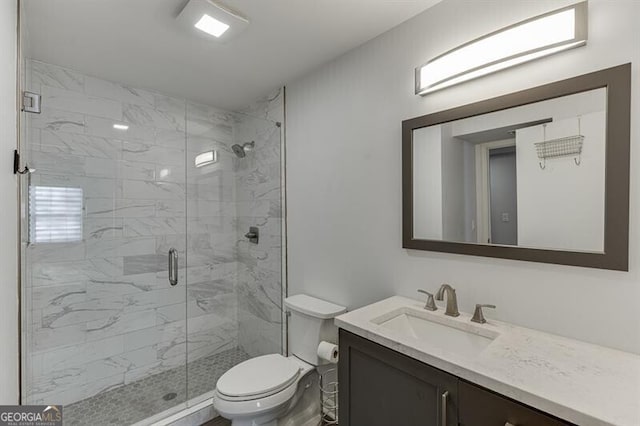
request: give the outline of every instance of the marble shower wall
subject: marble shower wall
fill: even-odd
[[[283,182],[281,142],[282,128],[277,126],[276,122],[282,123],[284,118],[284,90],[279,90],[270,96],[257,102],[242,114],[238,114],[233,138],[240,143],[255,140],[255,149],[244,158],[236,160],[236,190],[238,225],[238,302],[239,344],[251,357],[269,353],[281,353],[283,349],[283,319],[282,302],[284,293],[282,263],[283,204],[282,199]],[[249,243],[244,237],[250,226],[258,226],[260,233],[259,245]]]
[[[25,252],[29,272],[25,278],[26,342],[26,402],[67,404],[185,363],[238,345],[238,314],[237,277],[245,272],[238,259],[235,193],[235,160],[231,153],[235,119],[227,112],[154,93],[127,87],[40,62],[29,61],[28,89],[43,94],[43,113],[28,116],[28,163],[38,171],[31,176],[31,185],[83,188],[83,240],[75,242],[31,244]],[[175,246],[180,254],[180,284],[170,288],[167,278],[167,250]],[[198,153],[217,149],[219,162],[197,169],[193,161]],[[128,123],[128,131],[114,130],[113,123]],[[253,180],[247,173],[247,185]]]

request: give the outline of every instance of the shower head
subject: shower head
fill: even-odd
[[[233,151],[239,159],[240,158],[244,158],[246,155],[246,153],[254,149],[255,145],[255,141],[251,141],[251,142],[244,143],[243,145],[235,144],[231,147]]]
[[[246,154],[244,150],[241,145],[237,144],[232,145],[232,147],[234,153],[238,158],[242,158],[245,157]]]

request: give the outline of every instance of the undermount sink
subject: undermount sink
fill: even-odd
[[[397,338],[403,337],[427,342],[444,350],[452,352],[469,354],[482,352],[493,340],[499,336],[498,332],[479,325],[462,323],[462,320],[445,317],[443,315],[415,309],[408,307],[402,307],[389,312],[372,320],[376,324],[382,329],[392,333]]]

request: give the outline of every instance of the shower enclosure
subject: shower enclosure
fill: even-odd
[[[41,95],[41,113],[21,112],[21,159],[33,172],[21,176],[22,404],[64,404],[65,424],[142,424],[198,403],[210,397],[218,377],[235,364],[255,355],[283,352],[283,226],[282,143],[283,94],[281,90],[242,111],[231,112],[107,80],[30,56],[28,46],[22,46],[22,90]],[[257,245],[244,235],[254,226],[260,232]]]

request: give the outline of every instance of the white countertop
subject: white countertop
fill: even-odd
[[[464,379],[563,419],[579,425],[613,425],[640,426],[640,356],[488,319],[486,324],[481,325],[470,322],[470,315],[463,313],[457,318],[445,316],[443,308],[433,312],[423,311],[437,317],[437,322],[450,324],[469,329],[481,327],[501,334],[479,354],[447,353],[437,342],[397,335],[370,321],[390,311],[407,306],[422,309],[425,303],[406,298],[395,296],[336,317],[335,323],[339,327]]]

